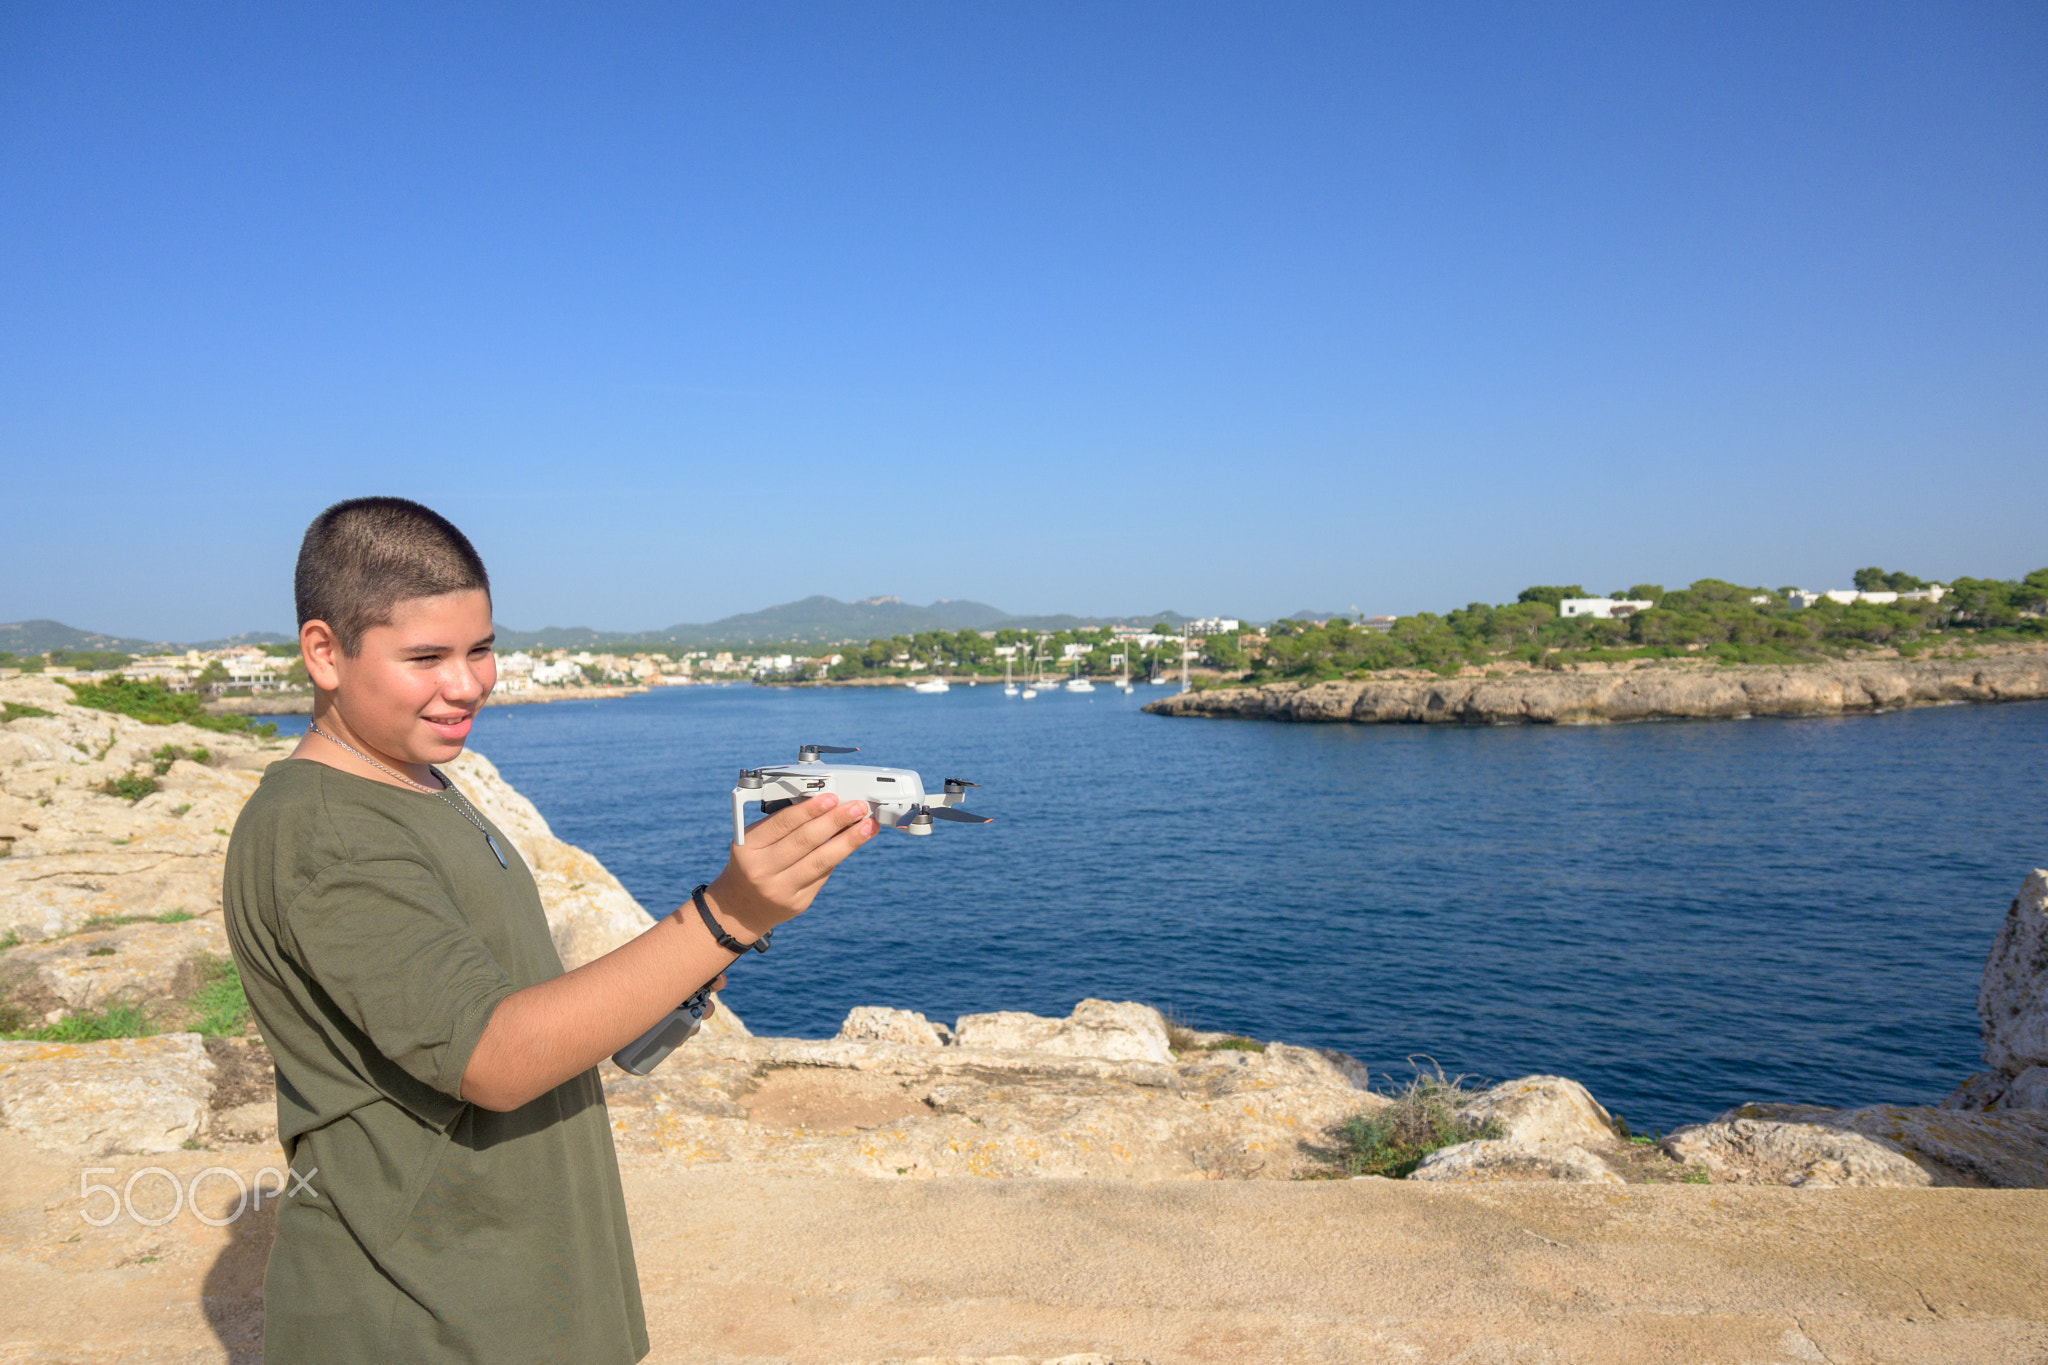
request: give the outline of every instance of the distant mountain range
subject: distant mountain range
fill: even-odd
[[[794,602],[704,623],[679,623],[663,629],[634,633],[603,632],[584,627],[549,627],[536,631],[521,631],[500,624],[498,639],[503,648],[586,648],[600,645],[669,644],[696,646],[785,643],[817,644],[864,640],[935,630],[992,630],[1006,628],[1052,631],[1092,628],[1113,624],[1178,623],[1186,618],[1173,610],[1125,617],[1017,616],[984,603],[946,598],[921,607],[893,597],[877,597],[848,602],[817,595]]]
[[[20,655],[37,655],[57,650],[110,651],[138,654],[190,648],[221,649],[243,644],[285,643],[294,638],[272,632],[251,632],[215,640],[181,643],[114,636],[80,630],[53,620],[42,619],[15,623],[0,623],[0,651]]]
[[[1181,623],[1185,618],[1173,610],[1125,617],[1019,616],[974,601],[941,599],[926,606],[908,604],[895,597],[875,597],[848,603],[820,595],[754,612],[738,614],[705,624],[683,623],[644,632],[601,631],[586,627],[549,627],[531,632],[498,624],[498,642],[502,649],[583,648],[630,645],[742,646],[754,644],[822,644],[939,630],[1011,628],[1048,631],[1093,628],[1114,624]],[[83,631],[50,619],[0,624],[0,651],[23,655],[60,650],[112,650],[135,654],[190,648],[217,649],[242,644],[285,643],[293,637],[270,632],[255,632],[203,642],[152,641]]]

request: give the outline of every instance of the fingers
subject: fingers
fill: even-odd
[[[825,793],[820,796],[801,798],[789,806],[747,827],[747,847],[771,846],[803,826],[833,811],[840,803],[837,794]]]
[[[856,801],[829,807],[815,813],[813,818],[793,828],[750,858],[764,876],[772,877],[786,872],[848,827],[858,824],[869,815],[866,803]],[[833,798],[819,797],[818,802]]]
[[[851,852],[869,840],[877,831],[877,823],[868,818],[842,829],[802,858],[791,870],[791,875],[808,889],[826,879]]]

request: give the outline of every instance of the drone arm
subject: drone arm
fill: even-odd
[[[733,844],[744,847],[745,839],[745,804],[750,799],[759,799],[759,792],[751,792],[746,789],[737,787],[732,791]]]

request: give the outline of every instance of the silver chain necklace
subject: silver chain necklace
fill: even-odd
[[[438,797],[478,829],[502,867],[509,870],[509,864],[482,820],[468,801],[444,774],[430,766],[429,770],[443,785],[439,790],[417,782],[397,772],[357,749],[322,730],[315,724],[309,723],[309,732],[334,744],[413,789]]]

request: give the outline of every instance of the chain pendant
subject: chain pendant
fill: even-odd
[[[509,865],[504,855],[496,844],[494,839],[487,829],[484,836],[488,845],[503,869],[509,870]]]

